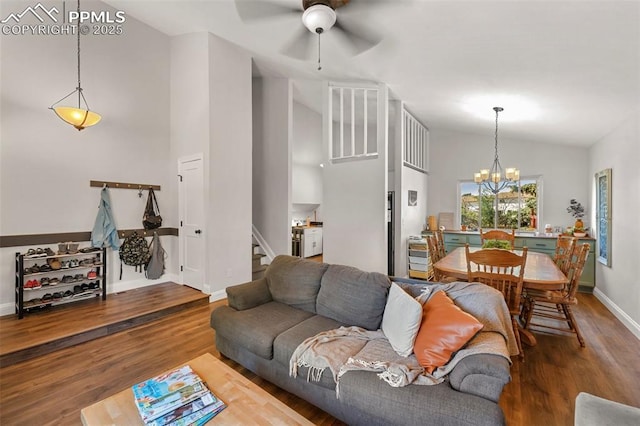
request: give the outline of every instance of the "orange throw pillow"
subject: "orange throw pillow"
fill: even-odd
[[[476,318],[457,307],[444,291],[440,290],[433,295],[423,307],[423,318],[414,345],[414,352],[419,363],[430,375],[437,368],[448,363],[453,353],[463,347],[484,326]]]

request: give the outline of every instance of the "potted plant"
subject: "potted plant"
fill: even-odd
[[[576,220],[574,224],[574,235],[576,232],[585,234],[584,222],[583,224],[582,218],[584,215],[584,208],[581,203],[574,199],[571,199],[567,210]]]

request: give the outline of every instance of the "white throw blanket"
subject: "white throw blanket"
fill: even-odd
[[[444,290],[460,308],[471,314],[484,324],[484,328],[462,349],[458,351],[446,365],[438,368],[431,374],[426,373],[413,354],[408,357],[402,357],[395,352],[381,330],[369,331],[359,327],[342,327],[320,333],[303,341],[295,350],[290,360],[290,375],[296,377],[299,366],[309,367],[307,380],[319,381],[325,369],[329,368],[336,383],[336,392],[339,397],[339,378],[348,371],[361,370],[378,372],[378,376],[394,387],[401,387],[412,383],[422,385],[433,385],[443,382],[445,378],[462,359],[473,354],[493,354],[502,356],[511,362],[510,355],[518,355],[517,344],[512,330],[510,314],[500,292],[483,284],[455,282],[455,283],[431,286],[431,295],[438,290]]]

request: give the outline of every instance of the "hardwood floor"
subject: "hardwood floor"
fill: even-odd
[[[8,365],[101,337],[151,321],[168,314],[191,306],[208,304],[208,296],[189,287],[169,282],[113,294],[105,300],[94,298],[70,304],[61,305],[27,314],[20,320],[14,315],[0,318],[0,367]]]
[[[80,409],[160,372],[207,352],[219,357],[214,341],[214,332],[209,325],[210,312],[225,301],[205,305],[193,306],[160,319],[71,347],[1,368],[0,373],[0,425],[80,425]],[[575,396],[581,391],[640,407],[640,364],[638,360],[640,341],[631,333],[592,295],[581,294],[575,312],[587,343],[587,348],[581,348],[573,335],[564,336],[536,333],[539,346],[526,348],[526,358],[524,364],[514,358],[511,383],[505,388],[500,402],[509,425],[572,425]],[[229,359],[222,360],[316,424],[323,425],[342,424],[319,409],[263,380]],[[69,321],[82,321],[83,317],[73,317],[73,311],[69,311]]]

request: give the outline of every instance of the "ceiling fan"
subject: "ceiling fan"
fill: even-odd
[[[318,69],[321,70],[320,59],[320,39],[321,35],[331,30],[339,34],[344,41],[343,45],[355,56],[375,46],[381,41],[381,37],[373,32],[365,29],[355,21],[350,21],[348,15],[354,16],[364,8],[371,9],[376,3],[363,0],[301,0],[302,11],[299,7],[294,7],[270,0],[235,0],[236,8],[241,19],[245,22],[291,16],[301,17],[301,24],[297,32],[292,39],[281,51],[286,55],[298,59],[307,59],[312,49],[313,36],[317,34],[318,46]],[[348,5],[350,6],[339,12],[340,16],[336,10]]]

